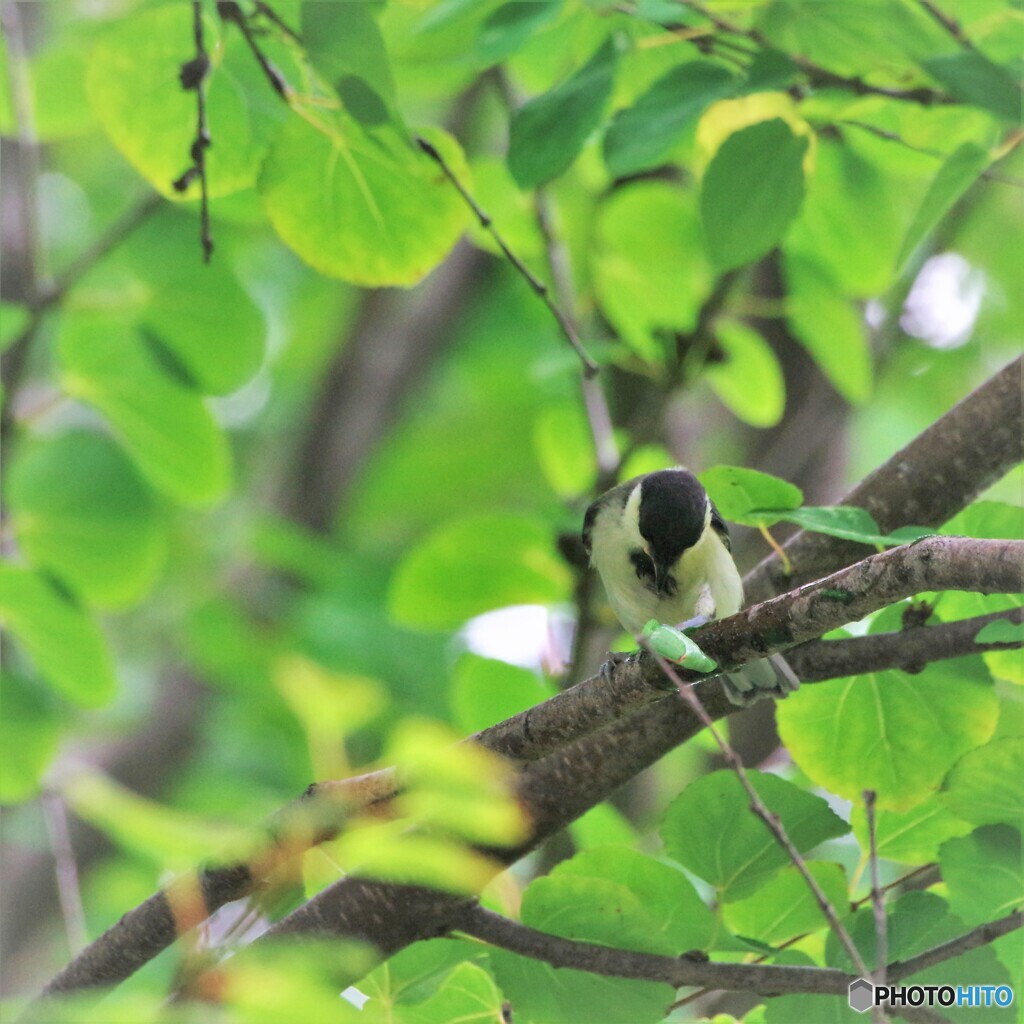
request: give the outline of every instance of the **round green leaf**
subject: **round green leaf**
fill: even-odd
[[[721,770],[693,781],[667,810],[661,829],[667,852],[682,865],[717,888],[722,902],[730,902],[747,897],[792,861],[765,824],[750,810],[750,799],[734,772]],[[850,827],[830,809],[825,801],[776,776],[748,770],[747,775],[766,806],[779,817],[791,841],[801,853],[824,841],[846,833]]]
[[[993,741],[967,753],[954,767],[948,776],[941,797],[946,806],[959,817],[977,825],[1008,823],[1017,825],[1024,822],[1024,737],[1011,737]]]
[[[578,72],[548,92],[530,101],[517,111],[510,124],[508,160],[509,169],[521,188],[531,188],[546,183],[566,170],[577,156],[588,136],[597,126],[612,89],[616,56],[614,42],[609,38]]]
[[[226,439],[200,396],[167,374],[146,349],[138,334],[123,322],[109,318],[77,314],[62,317],[59,345],[62,385],[68,393],[99,408],[109,420],[143,474],[159,489],[175,500],[188,505],[209,505],[223,498],[230,484],[230,455]]]
[[[467,654],[460,658],[453,672],[449,695],[455,725],[461,732],[472,733],[490,726],[537,704],[554,694],[554,690],[533,672],[501,661]]]
[[[802,259],[787,256],[784,266],[789,293],[786,300],[787,316],[793,332],[840,394],[852,403],[861,403],[869,396],[872,378],[872,362],[865,322],[821,266]]]
[[[648,361],[662,361],[665,355],[657,334],[662,331],[683,332],[693,329],[701,303],[711,288],[711,273],[699,243],[699,227],[692,194],[666,182],[638,182],[614,191],[599,207],[591,263],[598,303],[622,339]]]
[[[261,171],[258,186],[268,217],[283,241],[319,272],[365,286],[412,285],[421,279],[445,257],[466,224],[467,211],[460,197],[437,165],[394,128],[386,125],[371,131],[341,112],[331,124],[315,126],[300,117],[290,118],[276,138]],[[461,181],[467,178],[465,161],[455,140],[437,130],[428,136]]]
[[[689,950],[708,949],[716,929],[713,916],[685,875],[679,870],[625,846],[605,845],[579,853],[558,865],[550,876],[557,878],[571,876],[600,879],[624,886],[637,897],[649,920],[651,947],[661,949],[668,955],[678,955]]]
[[[603,146],[604,160],[611,174],[621,176],[650,168],[662,162],[676,143],[711,103],[728,95],[736,89],[738,81],[731,71],[719,64],[704,60],[697,60],[679,65],[664,75],[630,107],[618,112],[605,135]]]
[[[827,924],[816,899],[803,877],[795,867],[789,867],[767,882],[750,898],[725,904],[722,912],[726,924],[738,935],[764,943],[774,945],[801,933],[820,930]],[[811,862],[807,868],[841,918],[849,908],[846,874],[839,864]]]
[[[50,582],[34,572],[3,563],[0,567],[0,622],[21,643],[39,671],[61,695],[82,706],[97,707],[109,702],[116,689],[116,680],[106,643],[96,621]]]
[[[158,191],[170,198],[178,196],[171,184],[191,165],[190,149],[196,134],[196,93],[182,89],[178,76],[181,65],[195,56],[191,5],[169,4],[150,8],[111,23],[92,50],[86,80],[88,98],[98,120],[119,150]],[[205,20],[206,48],[211,53],[212,69],[207,81],[207,119],[212,142],[206,156],[208,191],[215,198],[252,185],[268,126],[256,123],[266,115],[255,114],[235,68],[224,63],[226,47],[247,49],[239,33],[225,33],[225,41],[218,43],[216,22]],[[254,63],[249,52],[244,52],[245,65]]]
[[[701,198],[701,211],[708,253],[715,264],[723,270],[744,265],[764,255],[777,245],[800,207],[804,189],[803,159],[807,146],[806,138],[795,135],[785,121],[777,118],[749,126],[731,135],[718,150],[705,172]]]
[[[924,864],[937,860],[939,846],[948,839],[968,833],[972,826],[948,810],[936,794],[906,811],[876,810],[876,841],[879,857],[905,864]],[[855,801],[851,814],[851,825],[862,851],[868,851],[870,847],[866,814],[862,803]]]
[[[756,525],[765,519],[757,515],[758,511],[783,510],[798,508],[803,499],[802,491],[794,485],[772,475],[743,467],[721,465],[712,467],[697,475],[725,520]]]
[[[132,464],[112,441],[98,434],[75,430],[44,441],[19,453],[10,470],[7,498],[20,548],[35,565],[54,574],[91,604],[107,607],[124,607],[138,600],[153,585],[166,557],[167,532],[152,495],[139,478]]]
[[[0,703],[4,711],[0,718],[0,748],[5,752],[0,761],[0,802],[9,805],[30,799],[37,795],[43,774],[56,754],[62,729],[61,715],[29,682],[10,672],[4,671],[0,673]]]
[[[549,603],[567,600],[571,591],[570,571],[554,551],[552,531],[544,522],[510,515],[484,515],[448,522],[414,548],[400,565],[392,583],[390,598],[391,613],[403,624],[430,629],[453,629],[483,611],[516,604]]]
[[[778,361],[771,347],[758,332],[738,321],[723,321],[715,327],[715,337],[726,358],[724,362],[708,363],[704,371],[704,377],[720,400],[742,421],[752,426],[764,428],[774,426],[781,419],[785,405],[785,384]]]
[[[880,808],[907,809],[927,798],[961,755],[989,739],[998,719],[998,702],[990,681],[935,664],[922,674],[908,675],[891,670],[803,688],[776,709],[781,738],[802,770],[816,783],[845,798],[858,801],[866,788],[876,790]]]
[[[942,877],[948,888],[951,908],[969,925],[979,924],[1004,916],[1021,905],[1024,888],[1021,831],[1006,824],[985,825],[969,835],[948,840],[939,851]]]

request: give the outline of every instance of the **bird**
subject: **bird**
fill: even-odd
[[[604,586],[611,608],[624,628],[636,636],[651,619],[670,626],[691,626],[735,614],[743,605],[742,581],[732,555],[728,528],[696,475],[681,466],[643,474],[616,486],[599,496],[585,511],[582,533],[583,545]],[[799,686],[799,682],[781,655],[749,663],[722,678],[725,692],[733,703],[744,707],[765,696],[784,697]]]

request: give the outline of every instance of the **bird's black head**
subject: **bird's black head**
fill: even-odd
[[[663,470],[646,475],[641,485],[638,529],[648,546],[655,569],[660,589],[671,568],[685,551],[696,544],[704,531],[708,502],[706,491],[694,475],[684,470]]]

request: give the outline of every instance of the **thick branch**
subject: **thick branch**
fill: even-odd
[[[1024,358],[1019,358],[994,375],[869,476],[842,500],[842,504],[863,507],[871,513],[883,533],[908,525],[935,527],[943,524],[1024,459],[1024,404],[1022,400],[1022,373]],[[784,547],[796,571],[787,578],[776,555],[769,556],[746,577],[744,584],[748,601],[760,601],[861,559],[868,550],[865,546],[803,531],[794,536]]]

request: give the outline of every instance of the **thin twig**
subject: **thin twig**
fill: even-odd
[[[862,977],[870,976],[864,961],[827,897],[811,873],[806,863],[788,835],[779,817],[768,808],[749,779],[738,755],[715,727],[714,722],[690,687],[679,678],[671,665],[658,652],[648,648],[650,654],[666,677],[675,685],[678,692],[714,739],[727,763],[734,772],[748,796],[752,812],[763,821],[804,879],[824,916]]]
[[[298,32],[291,28],[275,10],[267,3],[262,0],[256,0],[255,9],[257,14],[264,16],[275,25],[287,36],[295,43],[302,44],[302,39]]]
[[[272,88],[286,103],[290,103],[292,91],[284,76],[263,52],[253,34],[246,15],[237,2],[218,2],[217,7],[218,13],[223,21],[233,23],[237,25],[252,53]]]
[[[979,947],[990,943],[1024,926],[1024,911],[1017,910],[1002,918],[982,925],[967,933],[925,951],[905,961],[897,961],[888,965],[888,978],[893,982],[912,976],[928,968]]]
[[[931,0],[918,0],[921,7],[966,50],[977,53],[977,49],[974,44],[964,32],[958,21],[944,12]]]
[[[476,218],[483,229],[487,231],[506,259],[527,283],[536,295],[543,300],[558,324],[564,336],[579,358],[583,366],[585,375],[594,377],[599,371],[599,367],[586,351],[571,321],[552,298],[549,287],[536,276],[507,244],[495,227],[491,218],[479,205],[435,146],[423,137],[417,136],[415,140],[418,147],[437,164]]]
[[[874,985],[886,985],[887,937],[887,922],[883,891],[880,884],[877,839],[876,805],[877,795],[874,790],[866,789],[863,794],[868,830],[869,849],[868,853],[870,870],[871,888],[870,896],[873,909],[876,934],[876,967],[873,977]],[[878,1024],[885,1024],[886,1018],[884,1010],[876,1006],[873,1010],[873,1020]]]
[[[54,860],[58,897],[70,950],[73,956],[85,947],[89,941],[74,852],[71,845],[65,806],[60,796],[55,793],[46,791],[41,795],[40,804]]]
[[[196,133],[190,148],[191,166],[172,183],[177,192],[184,192],[197,177],[200,185],[200,239],[204,262],[208,263],[214,248],[210,227],[208,186],[206,163],[206,151],[212,144],[207,121],[205,81],[210,69],[210,62],[204,41],[202,15],[202,5],[200,0],[193,0],[193,37],[195,48],[195,57],[181,66],[179,78],[184,90],[195,90],[197,101],[197,114]]]

